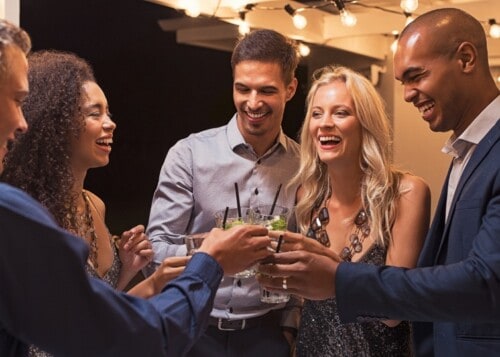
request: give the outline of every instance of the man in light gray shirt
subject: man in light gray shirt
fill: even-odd
[[[227,125],[191,135],[175,144],[169,151],[161,170],[158,185],[154,195],[147,232],[152,243],[156,262],[170,256],[187,254],[182,237],[187,234],[208,231],[215,226],[214,213],[228,206],[236,207],[235,183],[237,182],[241,207],[251,207],[272,203],[278,189],[282,185],[276,204],[292,209],[295,202],[296,187],[287,187],[288,180],[299,170],[299,145],[284,134],[281,127],[286,103],[294,96],[297,86],[295,72],[299,59],[296,46],[292,41],[272,30],[257,30],[242,38],[234,49],[231,61],[233,72],[233,99],[237,112]],[[300,301],[292,298],[287,304],[261,304],[259,285],[254,277],[241,279],[225,276],[219,286],[207,331],[191,350],[188,356],[288,356],[298,326],[301,306]]]

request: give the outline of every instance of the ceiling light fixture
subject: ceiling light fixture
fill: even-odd
[[[304,29],[307,25],[307,20],[304,16],[300,14],[300,10],[295,10],[291,5],[287,4],[286,4],[284,8],[285,11],[291,16],[292,16],[292,20],[294,25],[297,29]]]

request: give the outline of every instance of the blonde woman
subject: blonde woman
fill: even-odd
[[[341,260],[378,265],[391,265],[411,268],[415,266],[429,225],[430,201],[430,192],[426,183],[420,178],[395,169],[390,162],[391,149],[389,123],[381,97],[369,81],[360,74],[344,67],[328,66],[316,72],[307,100],[307,111],[301,134],[301,167],[293,181],[300,184],[296,214],[298,224],[302,235],[290,233],[285,234],[285,250],[302,239],[302,245],[317,250],[328,250],[322,255],[329,255]],[[341,324],[338,314],[335,298],[320,301],[305,300],[297,341],[297,356],[404,356],[410,354],[410,326],[408,322],[374,319],[357,323]],[[322,244],[322,249],[306,240],[304,236],[315,239]],[[286,277],[282,285],[286,289]]]

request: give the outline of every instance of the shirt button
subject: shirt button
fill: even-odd
[[[255,188],[254,192],[256,196],[257,195],[259,194],[258,188]]]

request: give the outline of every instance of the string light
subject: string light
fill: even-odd
[[[406,13],[413,13],[418,7],[418,0],[401,0],[400,6],[402,10]]]
[[[343,0],[334,0],[336,6],[340,13],[340,17],[341,21],[344,26],[351,27],[355,26],[357,22],[357,18],[350,12],[345,8],[345,5]]]
[[[298,46],[298,50],[301,57],[305,57],[309,55],[311,50],[310,51],[310,47],[303,43],[299,43]]]
[[[408,26],[414,19],[411,13],[404,12],[404,14],[406,17],[405,26]]]
[[[390,46],[390,51],[391,49],[392,54],[395,54],[397,48],[399,36],[399,33],[397,31],[393,31],[392,34],[394,37],[394,39]]]
[[[491,37],[496,39],[500,38],[500,25],[496,23],[496,20],[494,19],[489,19],[488,22],[489,26],[490,24],[489,34]]]
[[[240,14],[240,23],[238,27],[238,30],[239,34],[244,36],[250,32],[250,27],[248,23],[247,23],[245,19],[246,13],[245,11],[240,11],[239,16]]]
[[[192,17],[198,17],[201,13],[200,5],[198,1],[186,0],[182,0],[184,1],[181,1],[179,6],[183,9],[186,15]]]
[[[292,20],[294,25],[297,29],[304,29],[307,25],[307,20],[304,16],[300,14],[298,10],[293,9],[291,5],[287,4],[286,4],[284,8],[285,11],[291,16],[292,16]]]
[[[231,18],[238,27],[239,33],[244,35],[250,32],[250,24],[245,20],[245,16],[249,11],[260,10],[285,10],[292,18],[294,26],[300,30],[304,29],[307,25],[307,18],[301,14],[304,10],[311,9],[320,9],[328,6],[335,5],[339,12],[341,23],[345,26],[351,27],[357,25],[357,20],[356,16],[346,9],[346,1],[350,7],[354,6],[358,6],[369,9],[375,9],[390,13],[406,16],[405,27],[414,20],[413,14],[419,5],[418,0],[400,0],[400,6],[403,12],[379,6],[363,4],[363,1],[351,0],[333,0],[315,1],[313,5],[308,5],[295,9],[288,3],[284,7],[268,6],[258,3],[252,3],[247,0],[232,0],[231,4],[231,8],[239,14],[240,19]],[[178,0],[177,8],[184,10],[186,15],[192,17],[198,17],[201,13],[201,0]],[[489,33],[490,37],[496,39],[500,38],[500,24],[497,24],[495,19],[489,19],[487,23],[489,26]],[[212,14],[215,17],[221,3],[219,0],[219,4]],[[228,19],[228,17],[220,17],[220,19]],[[482,21],[483,25],[487,21]]]

